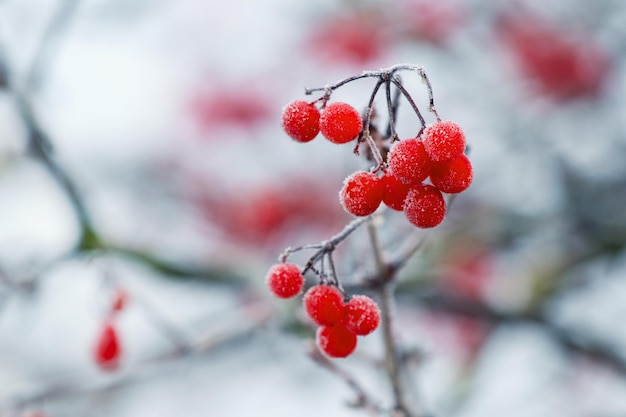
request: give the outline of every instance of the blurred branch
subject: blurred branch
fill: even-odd
[[[357,397],[356,401],[351,405],[354,407],[361,408],[368,412],[369,415],[373,417],[379,417],[382,410],[353,376],[343,369],[337,366],[336,364],[321,353],[315,344],[311,344],[309,347],[308,352],[309,357],[320,366],[334,374],[344,381],[356,393]]]
[[[399,417],[411,417],[415,415],[410,411],[406,401],[400,364],[400,353],[394,333],[393,324],[393,299],[394,295],[393,280],[395,272],[383,258],[382,250],[374,218],[368,224],[368,232],[372,247],[375,263],[377,275],[377,280],[382,284],[378,287],[381,315],[381,324],[385,349],[385,366],[392,389],[394,400],[394,409]]]
[[[429,309],[473,317],[494,325],[506,325],[525,324],[536,325],[543,329],[557,342],[564,348],[572,353],[579,354],[605,364],[617,370],[622,374],[626,374],[626,359],[614,348],[605,343],[583,334],[560,326],[552,322],[542,315],[535,313],[506,313],[496,311],[485,305],[446,295],[440,292],[434,291],[428,293],[422,292],[418,298],[419,303]]]
[[[62,0],[61,3],[55,11],[46,27],[35,52],[30,66],[25,75],[25,86],[28,91],[36,90],[42,83],[45,72],[50,66],[50,62],[60,43],[64,30],[66,30],[78,7],[80,0]]]
[[[93,383],[86,382],[79,377],[63,382],[57,382],[54,386],[46,387],[39,392],[30,395],[18,396],[4,404],[0,404],[0,409],[7,410],[22,410],[32,405],[36,405],[43,402],[99,393],[123,388],[139,382],[148,377],[154,370],[154,364],[165,363],[186,357],[202,354],[213,353],[219,349],[234,345],[245,340],[256,332],[273,317],[273,312],[260,302],[255,307],[246,306],[245,316],[252,319],[242,320],[241,314],[232,314],[228,316],[220,316],[221,331],[215,331],[216,325],[211,325],[192,341],[188,350],[182,351],[176,347],[164,353],[130,366],[126,369],[122,369],[115,378]]]

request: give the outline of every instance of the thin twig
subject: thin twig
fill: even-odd
[[[311,344],[307,352],[309,357],[320,366],[337,376],[341,379],[354,391],[357,396],[356,400],[352,405],[366,410],[370,416],[377,417],[381,415],[381,407],[372,398],[353,376],[343,369],[339,367],[332,361],[325,357],[314,344]]]
[[[399,350],[397,346],[393,328],[393,277],[384,260],[376,226],[372,220],[368,224],[368,232],[372,245],[373,253],[377,271],[381,280],[384,284],[379,287],[378,292],[380,300],[381,320],[385,350],[385,362],[387,372],[392,389],[394,400],[394,409],[404,417],[411,417],[412,415],[406,403],[405,394],[400,367]]]

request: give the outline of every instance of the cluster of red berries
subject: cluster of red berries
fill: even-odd
[[[340,193],[341,202],[347,211],[353,215],[364,216],[373,213],[381,203],[395,210],[403,211],[410,223],[421,228],[429,228],[439,225],[445,217],[446,205],[442,193],[458,193],[467,189],[472,182],[473,172],[471,162],[464,153],[465,147],[465,136],[458,125],[449,121],[440,121],[426,128],[420,137],[403,140],[393,145],[387,156],[388,170],[380,177],[370,172],[358,171],[347,178]],[[423,183],[429,177],[430,184]]]
[[[363,295],[355,295],[346,301],[341,291],[336,286],[320,284],[310,288],[303,297],[303,302],[306,313],[318,327],[316,341],[319,348],[330,357],[339,358],[347,357],[355,350],[357,343],[357,336],[364,336],[373,332],[378,326],[380,322],[380,311],[377,305],[370,297]],[[291,298],[301,293],[304,287],[304,279],[299,266],[293,263],[284,262],[272,266],[267,275],[266,282],[271,292],[279,298]]]
[[[118,332],[115,326],[115,322],[119,314],[125,307],[128,302],[128,293],[119,287],[114,293],[111,302],[108,313],[96,342],[94,353],[94,358],[97,365],[103,370],[110,371],[117,369],[122,351]]]
[[[395,144],[387,155],[387,169],[381,177],[372,172],[359,171],[347,177],[340,192],[340,200],[346,211],[356,216],[366,216],[372,214],[383,203],[394,210],[403,211],[410,223],[421,228],[435,227],[443,221],[446,211],[446,204],[442,193],[458,193],[468,189],[473,179],[472,164],[465,154],[466,142],[464,133],[458,125],[451,121],[438,121],[423,130],[419,137],[403,140]],[[297,100],[285,106],[282,117],[282,126],[286,133],[298,142],[308,142],[317,136],[320,131],[331,142],[340,144],[352,141],[361,133],[362,121],[357,111],[349,104],[338,102],[328,104],[320,114],[315,104]],[[430,184],[423,183],[429,177]]]
[[[392,146],[387,156],[388,169],[381,178],[372,173],[358,172],[348,177],[340,194],[343,205],[350,213],[361,216],[373,213],[381,202],[394,210],[403,211],[410,223],[421,228],[429,228],[437,226],[443,221],[446,211],[446,204],[442,193],[455,194],[466,190],[471,184],[473,177],[472,163],[464,153],[466,145],[465,135],[460,127],[452,121],[439,121],[424,129],[420,137],[402,140]],[[358,179],[366,175],[369,179],[361,192],[354,192],[355,185],[364,182]],[[366,202],[369,210],[354,210],[355,201],[362,205]],[[430,178],[430,184],[425,183],[426,178]]]

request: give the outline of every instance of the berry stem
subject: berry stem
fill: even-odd
[[[337,366],[335,362],[324,356],[314,344],[311,344],[308,351],[308,354],[311,359],[323,368],[338,376],[341,379],[354,391],[357,396],[354,406],[364,409],[372,417],[381,417],[381,408],[371,397],[354,377],[343,369]]]
[[[314,249],[318,250],[309,258],[302,271],[303,276],[309,269],[322,278],[325,272],[323,266],[318,270],[314,268],[318,262],[322,262],[324,257],[328,255],[329,264],[331,269],[331,274],[338,289],[345,295],[339,279],[337,275],[332,257],[330,256],[339,244],[341,243],[365,222],[369,220],[369,216],[356,218],[345,226],[341,231],[327,240],[316,244],[312,244],[304,245],[292,248],[287,247],[279,257],[279,262],[286,262],[291,254],[304,250]]]
[[[342,86],[353,81],[361,79],[368,77],[379,77],[379,73],[371,71],[365,71],[358,75],[354,76],[341,80],[334,84],[322,87],[310,88],[305,88],[305,94],[308,95],[312,94],[313,92],[324,91],[326,99],[328,98],[333,91]]]
[[[373,104],[376,96],[381,86],[386,80],[380,79],[374,88],[370,97],[366,111],[365,125],[363,131],[363,136],[368,144],[372,152],[372,154],[376,162],[376,171],[383,165],[383,159],[379,149],[376,143],[372,137],[370,133],[371,118],[373,110]]]
[[[418,117],[422,126],[422,128],[420,131],[424,129],[426,125],[426,121],[411,96],[401,83],[397,80],[391,77],[391,81],[398,89],[407,100],[411,106]]]
[[[388,98],[389,122],[386,133],[386,137],[391,137],[391,144],[398,139],[397,134],[395,130],[395,123],[397,119],[397,113],[399,105],[399,101],[401,94],[400,90],[396,88],[394,92],[393,100],[390,102]],[[401,79],[399,75],[394,75],[394,77],[397,81],[401,83]],[[389,90],[391,90],[391,82],[389,79],[387,82]]]
[[[392,143],[399,140],[395,127],[395,118],[397,112],[391,97],[391,81],[387,78],[385,81],[385,89],[387,105],[389,117],[388,127],[388,131],[387,136],[390,137],[390,142]]]

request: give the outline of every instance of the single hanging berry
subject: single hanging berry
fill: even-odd
[[[101,369],[109,371],[115,370],[118,366],[121,353],[121,349],[117,332],[111,322],[107,321],[102,329],[96,344],[95,352],[95,361]]]
[[[360,134],[362,127],[362,120],[360,115],[356,109],[347,103],[339,102],[335,102],[327,105],[321,114],[319,125],[322,135],[331,142],[337,144],[343,144],[353,140]]]
[[[303,298],[303,304],[308,316],[317,324],[321,326],[332,326],[338,323],[343,319],[344,309],[343,295],[335,286],[325,285],[317,285],[310,288],[305,294]]]
[[[423,131],[422,136],[425,149],[432,161],[437,162],[448,162],[460,156],[464,152],[466,143],[465,136],[459,125],[451,121],[439,121],[429,126]]]
[[[382,200],[384,189],[381,180],[373,173],[362,171],[358,171],[347,177],[339,194],[341,204],[347,212],[356,216],[366,216],[372,214],[379,206]]]
[[[294,140],[298,142],[305,143],[311,141],[318,135],[320,128],[319,129],[320,111],[312,104],[301,100],[297,100],[290,103],[283,109],[282,116],[282,126],[284,131]]]
[[[320,327],[317,332],[316,341],[319,348],[327,355],[334,358],[343,358],[349,356],[355,349],[357,345],[357,336],[341,324],[333,326]]]
[[[279,298],[290,298],[295,296],[302,291],[304,284],[304,278],[298,265],[291,263],[280,263],[272,266],[268,272],[266,279],[266,282],[271,292]]]
[[[432,185],[420,185],[410,190],[406,198],[404,206],[404,212],[410,223],[419,228],[430,228],[439,225],[444,219],[446,211],[445,201],[440,191]]]

